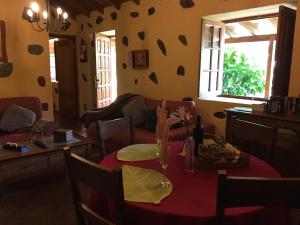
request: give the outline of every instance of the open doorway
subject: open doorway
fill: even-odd
[[[116,99],[117,95],[117,85],[116,62],[116,47],[115,34],[115,30],[109,30],[111,31],[100,32],[95,34],[95,46],[96,68],[96,77],[95,81],[96,93],[96,104],[97,108],[102,108],[112,103]]]
[[[63,117],[67,119],[78,119],[79,115],[78,104],[78,85],[77,72],[76,49],[76,37],[74,36],[51,34],[49,38],[49,49],[50,67],[52,86],[53,103],[54,115]]]

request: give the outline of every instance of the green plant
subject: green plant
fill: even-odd
[[[222,93],[227,95],[240,96],[253,96],[263,93],[265,89],[265,85],[264,72],[263,70],[259,70],[255,64],[250,64],[248,59],[245,54],[241,54],[238,58],[237,50],[231,48],[226,50],[224,54],[224,67]]]

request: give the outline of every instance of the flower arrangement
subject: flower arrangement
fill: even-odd
[[[171,113],[168,119],[169,125],[172,125],[178,123],[182,123],[186,128],[186,133],[187,137],[189,136],[189,132],[188,127],[189,122],[192,118],[192,114],[191,116],[190,112],[186,111],[186,108],[183,106],[179,106],[179,107],[176,111]]]

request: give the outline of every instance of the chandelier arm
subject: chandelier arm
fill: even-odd
[[[33,25],[33,22],[30,22],[32,27],[34,31],[41,32],[44,30],[38,29]]]
[[[46,29],[46,25],[44,28],[40,26],[39,22],[37,21],[36,20],[37,27],[42,31],[44,31]]]

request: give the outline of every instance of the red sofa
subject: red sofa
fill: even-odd
[[[35,97],[13,97],[9,98],[0,98],[0,117],[12,103],[21,106],[30,110],[36,113],[36,122],[41,119],[42,115],[41,104],[39,98]],[[2,144],[9,141],[14,142],[26,141],[31,139],[32,138],[39,138],[41,137],[40,133],[36,132],[24,131],[26,132],[6,133],[0,134],[0,144]],[[43,132],[45,136],[53,134],[54,129],[58,128],[57,124],[53,123],[43,129]]]
[[[115,104],[114,108],[118,108],[117,110],[113,110],[109,107],[94,111],[85,113],[82,118],[82,122],[86,125],[87,129],[87,137],[95,141],[95,145],[99,146],[99,139],[95,121],[100,120],[116,119],[108,115],[110,114],[118,115],[121,114],[115,111],[120,110],[121,107],[117,107]],[[170,113],[177,110],[179,106],[183,106],[191,113],[193,117],[190,125],[189,126],[189,131],[191,135],[193,128],[195,124],[196,114],[196,107],[194,101],[166,101],[166,110]],[[136,143],[151,143],[155,142],[155,133],[146,129],[143,127],[135,127],[135,135]],[[179,128],[171,129],[169,135],[169,140],[184,140],[186,133],[186,127],[181,127]],[[128,145],[130,139],[123,134],[113,138],[110,142],[113,142],[113,147],[116,148],[122,147]],[[158,100],[147,98],[145,98],[145,102],[149,109],[156,109],[158,104],[161,104],[162,100]],[[202,123],[205,133],[209,133],[213,134],[215,130],[214,125],[203,122]],[[121,105],[124,106],[130,99],[136,95],[131,96],[127,94],[125,98],[121,97],[121,98],[125,99]],[[89,114],[93,115],[89,119]],[[118,102],[119,98],[115,101]]]

